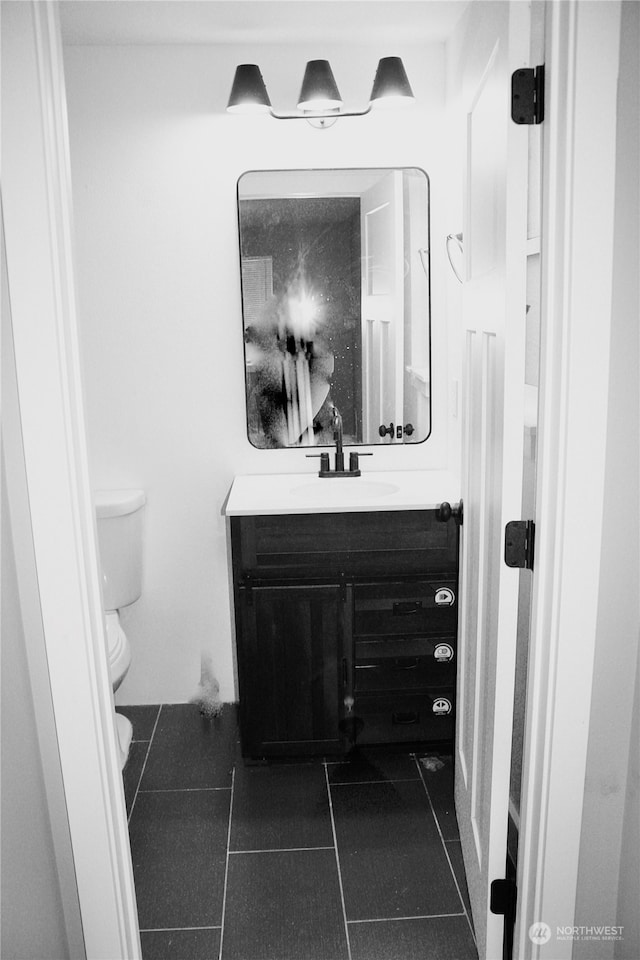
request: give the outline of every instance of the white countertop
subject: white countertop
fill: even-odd
[[[433,509],[443,501],[458,502],[460,495],[460,482],[450,472],[440,470],[365,472],[361,477],[335,478],[321,478],[315,473],[293,474],[251,475],[235,476],[223,513],[229,516],[389,511]]]

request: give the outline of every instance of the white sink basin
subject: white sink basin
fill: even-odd
[[[392,483],[364,479],[360,477],[354,478],[318,478],[294,487],[289,491],[293,497],[300,498],[312,505],[351,504],[389,496],[398,492],[398,486]]]
[[[355,512],[414,510],[434,508],[442,501],[454,502],[460,498],[459,480],[444,471],[419,471],[370,471],[362,477],[332,478],[321,478],[311,473],[259,475],[242,475],[236,477],[224,507],[224,513],[228,516]]]

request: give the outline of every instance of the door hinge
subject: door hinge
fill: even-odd
[[[514,123],[530,125],[543,123],[544,118],[544,64],[534,68],[522,68],[517,70],[512,74],[511,91],[511,116]]]
[[[530,520],[524,521],[520,520],[507,523],[505,529],[505,540],[504,557],[506,566],[527,569],[533,569],[534,557],[535,527],[534,521]]]
[[[493,914],[509,917],[515,915],[517,892],[515,879],[511,878],[503,878],[492,881],[490,888],[490,909]]]

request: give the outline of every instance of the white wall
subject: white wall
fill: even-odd
[[[366,469],[446,467],[447,450],[445,285],[442,238],[452,228],[444,222],[447,169],[443,115],[444,51],[438,46],[391,50],[402,57],[420,105],[406,112],[373,114],[361,119],[344,119],[328,130],[315,130],[305,123],[231,116],[223,113],[237,62],[259,62],[276,109],[292,109],[307,59],[329,57],[348,108],[364,106],[378,59],[390,51],[368,46],[334,48],[201,46],[70,46],[65,48],[77,253],[81,339],[92,481],[95,487],[141,486],[147,491],[144,593],[138,602],[124,612],[123,623],[133,645],[133,665],[117,696],[122,703],[185,702],[196,690],[202,653],[212,655],[224,701],[235,699],[234,670],[226,528],[221,508],[235,474],[313,470],[301,451],[259,451],[246,440],[242,331],[235,190],[238,176],[247,169],[340,166],[418,165],[428,172],[432,186],[434,430],[428,443],[399,450],[378,449]]]
[[[624,939],[616,942],[614,949],[615,960],[628,960],[639,953],[640,943],[640,919],[637,906],[640,899],[638,860],[638,851],[640,851],[640,753],[637,742],[637,738],[633,733],[630,739],[626,783],[624,817],[622,825],[622,836],[617,893],[617,925],[624,927]],[[636,733],[640,728],[640,657],[636,669],[633,712],[631,716],[631,731]]]
[[[0,222],[2,287],[1,318],[2,395],[1,402],[3,425],[2,446],[0,530],[1,534],[1,693],[1,854],[1,956],[30,960],[84,956],[84,948],[50,689],[29,517],[14,356],[8,279],[6,270],[4,232]],[[22,578],[22,595],[18,586],[18,567]],[[9,501],[9,477],[12,482],[12,505]]]
[[[640,953],[640,935],[637,906],[640,895],[639,851],[637,843],[639,822],[637,664],[640,629],[640,476],[639,453],[640,425],[640,395],[638,382],[640,294],[638,276],[640,249],[638,214],[640,207],[640,63],[639,58],[640,6],[623,3],[618,98],[614,259],[609,404],[607,426],[607,503],[605,507],[594,678],[589,731],[588,773],[586,777],[575,924],[582,925],[604,924],[624,926],[623,941],[575,942],[573,957],[594,960],[612,957],[634,960]]]
[[[2,711],[2,871],[2,891],[1,944],[2,956],[30,958],[70,957],[62,907],[62,903],[36,727],[32,693],[25,651],[25,638],[18,596],[13,544],[5,489],[3,468],[2,485]]]

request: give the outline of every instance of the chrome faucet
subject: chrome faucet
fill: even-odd
[[[340,477],[358,477],[362,474],[359,465],[359,456],[372,456],[372,453],[360,453],[352,451],[349,456],[349,469],[345,471],[343,445],[343,424],[342,417],[334,403],[332,409],[332,424],[336,447],[335,456],[335,469],[331,471],[329,454],[325,452],[320,454],[305,455],[309,458],[320,457],[320,466],[319,477],[323,478]]]

